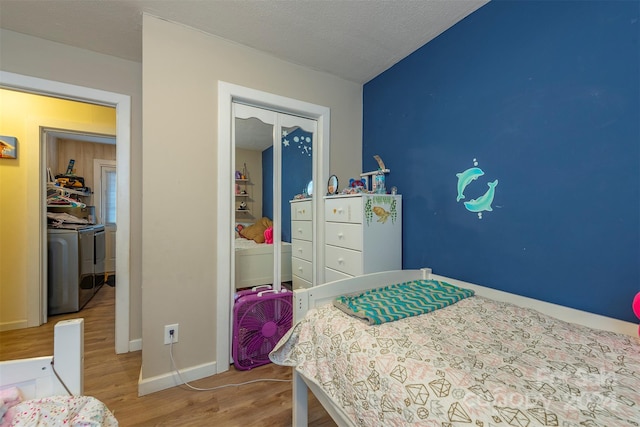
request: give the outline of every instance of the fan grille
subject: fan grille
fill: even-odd
[[[234,306],[233,358],[236,368],[244,370],[270,363],[268,355],[282,337],[292,326],[293,309],[291,292],[284,293],[268,293],[247,295],[238,299]]]

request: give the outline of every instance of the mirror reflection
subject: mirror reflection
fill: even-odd
[[[291,244],[283,241],[280,245],[274,245],[273,225],[273,174],[274,170],[273,145],[273,125],[265,123],[253,117],[248,119],[235,118],[235,184],[234,188],[235,206],[235,290],[274,284],[274,250],[281,250],[281,275],[280,282],[291,283]]]
[[[315,121],[279,113],[263,114],[266,110],[258,110],[252,107],[250,114],[234,118],[235,134],[235,226],[236,230],[235,251],[235,288],[240,289],[270,284],[277,290],[279,285],[289,288],[308,287],[313,283],[312,209],[313,177],[313,153],[314,135],[317,125]],[[298,244],[295,255],[292,245]],[[294,214],[297,208],[303,213]]]
[[[290,201],[299,198],[301,193],[303,197],[309,196],[308,190],[312,175],[312,148],[313,134],[297,126],[295,127],[282,127],[282,134],[281,138],[282,150],[282,179],[281,183],[282,205],[282,241],[291,242],[291,214]]]
[[[313,165],[312,157],[313,133],[298,127],[282,128],[282,148],[283,170],[282,190],[283,194],[283,238],[292,242],[293,251],[292,256],[292,283],[293,289],[308,288],[313,285],[313,244],[312,207],[313,183],[312,179]],[[284,206],[285,202],[291,206]]]

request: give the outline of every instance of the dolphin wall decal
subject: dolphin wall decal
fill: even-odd
[[[495,193],[495,187],[499,184],[497,179],[494,181],[488,183],[489,188],[484,195],[476,199],[464,203],[466,209],[472,212],[492,211],[491,205],[493,201]]]
[[[470,184],[474,180],[485,174],[480,168],[474,167],[468,169],[463,172],[455,174],[458,178],[457,191],[458,192],[456,201],[460,201],[460,200],[465,198],[464,193],[466,186]]]

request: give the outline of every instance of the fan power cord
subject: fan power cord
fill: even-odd
[[[183,378],[181,372],[177,367],[174,358],[172,348],[173,350],[173,335],[171,335],[171,339],[169,351],[170,351],[170,358],[172,367],[177,374],[182,384],[195,391],[212,391],[224,388],[241,386],[261,382],[293,382],[290,380],[277,379],[271,378],[250,380],[250,381],[234,384],[227,384],[210,388],[202,388],[196,387],[192,385]]]

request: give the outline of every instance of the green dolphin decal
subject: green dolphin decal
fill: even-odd
[[[464,203],[466,209],[472,212],[492,211],[491,205],[493,201],[495,193],[495,188],[498,183],[497,179],[494,181],[488,183],[489,188],[484,195],[476,199]]]
[[[468,169],[461,173],[457,173],[456,176],[458,177],[457,192],[458,192],[456,201],[460,201],[460,200],[465,198],[464,193],[466,186],[470,184],[470,182],[485,174],[480,168],[474,167]]]

